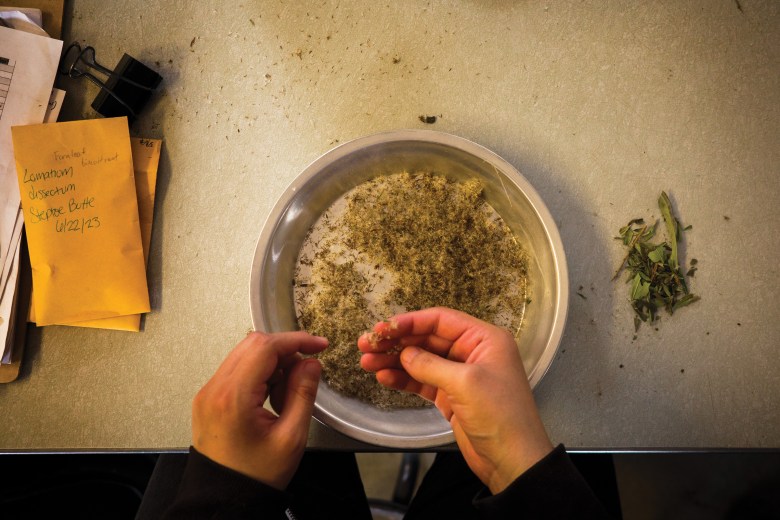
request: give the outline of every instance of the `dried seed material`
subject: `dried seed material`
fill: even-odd
[[[331,347],[318,356],[323,365],[323,377],[332,388],[384,408],[415,407],[427,404],[418,397],[385,388],[359,366],[360,354],[356,347],[357,338],[375,323],[396,313],[436,306],[453,307],[514,331],[519,331],[527,299],[526,255],[507,225],[484,199],[480,182],[474,179],[458,182],[430,172],[404,173],[375,178],[359,185],[331,206],[310,231],[299,255],[294,282],[296,310],[300,327],[314,334],[329,337]],[[386,338],[371,332],[369,342],[373,345]]]

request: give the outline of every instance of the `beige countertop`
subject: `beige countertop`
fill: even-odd
[[[460,135],[488,147],[516,166],[539,191],[559,225],[570,269],[571,299],[567,326],[558,355],[535,394],[552,439],[573,449],[770,448],[780,447],[780,306],[777,260],[780,256],[780,61],[780,5],[770,0],[664,2],[338,1],[305,2],[285,1],[198,2],[73,0],[66,11],[65,38],[94,45],[99,62],[112,68],[124,51],[160,72],[164,80],[153,102],[131,131],[136,136],[164,138],[149,269],[152,309],[140,334],[54,326],[31,330],[21,379],[0,387],[0,450],[52,450],[177,449],[190,444],[190,399],[251,325],[248,291],[251,259],[264,220],[284,188],[307,164],[340,142],[380,131],[423,127]],[[655,201],[662,189],[671,193],[683,222],[694,226],[686,235],[685,255],[700,267],[690,285],[703,300],[652,327],[643,326],[635,340],[626,286],[609,280],[623,253],[613,236],[631,217],[659,218]],[[67,81],[66,118],[95,117],[89,106],[97,90],[86,82]],[[343,437],[316,425],[309,440],[312,447],[351,447]],[[437,115],[435,125],[421,123],[419,115]]]

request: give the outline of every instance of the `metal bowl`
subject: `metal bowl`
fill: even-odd
[[[294,330],[298,328],[294,309],[292,283],[297,257],[306,234],[319,217],[335,200],[360,183],[375,177],[405,171],[433,171],[456,180],[478,177],[484,185],[484,196],[502,217],[522,243],[529,255],[529,296],[532,301],[527,307],[518,343],[531,386],[535,387],[550,366],[561,340],[568,307],[568,273],[562,243],[552,216],[533,187],[513,166],[489,150],[466,139],[438,132],[421,130],[400,130],[363,137],[336,147],[313,162],[295,179],[282,195],[267,218],[258,241],[251,270],[250,291],[250,308],[255,329],[268,332]],[[361,441],[393,448],[425,448],[454,442],[454,438],[449,424],[434,407],[420,409],[384,410],[336,392],[321,381],[315,406],[314,418],[336,430]]]

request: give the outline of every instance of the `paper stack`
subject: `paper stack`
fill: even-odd
[[[41,14],[39,10],[15,10],[1,9],[0,14],[0,263],[2,270],[0,277],[0,346],[2,350],[2,364],[11,363],[15,313],[24,312],[16,308],[19,273],[20,241],[23,224],[23,217],[14,159],[11,131],[12,126],[44,123],[52,94],[52,90],[63,42],[48,37],[41,28]],[[53,96],[61,101],[63,93]]]
[[[140,314],[150,311],[145,261],[151,234],[154,191],[161,140],[129,138],[127,118],[122,117],[13,127],[12,137],[33,278],[33,320],[39,325],[64,325],[139,331]]]

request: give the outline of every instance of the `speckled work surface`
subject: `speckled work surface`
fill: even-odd
[[[573,448],[780,448],[780,307],[777,259],[780,255],[780,145],[780,6],[774,1],[624,2],[374,1],[286,1],[198,2],[73,0],[65,16],[65,37],[96,46],[98,60],[111,68],[125,51],[156,69],[165,77],[160,92],[131,134],[164,139],[149,270],[153,310],[139,334],[59,327],[31,330],[21,380],[0,387],[0,450],[176,449],[190,444],[190,399],[249,327],[248,280],[253,250],[264,219],[285,187],[308,163],[338,143],[383,130],[424,127],[460,135],[487,146],[516,166],[538,190],[559,224],[569,264],[572,293],[568,324],[558,356],[535,394],[552,439]],[[699,261],[692,288],[703,300],[653,327],[643,327],[635,340],[625,285],[609,280],[623,252],[612,236],[632,217],[659,218],[655,201],[662,188],[670,192],[683,222],[694,226],[686,235],[685,255]],[[67,118],[95,117],[89,106],[97,91],[86,82],[65,82]],[[317,425],[311,432],[311,447],[350,447],[344,438]],[[433,125],[421,123],[419,115],[437,115]]]

